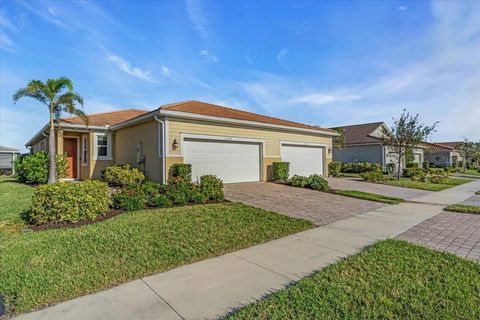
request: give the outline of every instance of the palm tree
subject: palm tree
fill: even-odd
[[[57,176],[56,177],[55,146],[55,128],[54,130],[55,121],[59,119],[62,111],[79,117],[83,120],[85,124],[88,124],[88,119],[83,110],[77,108],[77,102],[83,109],[83,98],[77,93],[73,92],[73,85],[71,80],[65,77],[55,79],[49,79],[45,82],[38,80],[33,80],[28,83],[26,87],[21,88],[12,96],[15,104],[21,97],[31,97],[47,106],[50,117],[49,152],[49,171],[48,184],[56,182]]]

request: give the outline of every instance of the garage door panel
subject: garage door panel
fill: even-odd
[[[281,153],[282,161],[289,162],[290,164],[290,176],[296,175],[307,176],[314,174],[318,174],[323,176],[323,147],[316,147],[293,145],[281,145]]]
[[[184,162],[192,165],[192,179],[195,180],[202,175],[207,174],[213,174],[217,176],[226,183],[256,181],[260,181],[260,145],[253,143],[245,143],[203,140],[189,139],[184,141]]]

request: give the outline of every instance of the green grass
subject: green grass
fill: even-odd
[[[361,174],[359,173],[342,173],[341,172],[340,177],[346,177],[357,178],[361,178]]]
[[[297,283],[272,295],[264,300],[241,309],[237,314],[231,315],[228,319],[390,319],[480,319],[480,264],[457,257],[451,254],[438,252],[397,240],[387,240],[376,244],[359,253],[301,280]]]
[[[0,243],[0,292],[5,296],[7,307],[10,313],[24,312],[111,286],[150,274],[167,270],[186,264],[212,257],[301,231],[312,227],[312,223],[236,203],[216,204],[149,210],[126,213],[106,221],[77,228],[51,230],[39,232],[16,233]]]
[[[480,176],[480,172],[479,172],[475,169],[466,169],[466,170],[464,173],[461,169],[459,173],[461,173],[469,175]]]
[[[23,220],[21,218],[21,214],[29,209],[31,198],[35,189],[27,185],[15,183],[15,179],[5,176],[0,176],[0,240],[4,237],[11,233],[16,232],[22,228],[24,224]]]
[[[446,211],[458,212],[462,213],[479,214],[480,214],[480,206],[470,205],[454,204],[456,205],[451,205],[445,208]]]
[[[400,187],[410,188],[417,189],[432,191],[439,191],[443,190],[459,185],[473,181],[471,179],[453,178],[448,178],[446,182],[442,184],[435,184],[427,182],[417,181],[413,181],[408,178],[402,178],[399,180],[386,180],[381,183],[385,184]]]
[[[376,194],[365,192],[353,190],[334,190],[333,193],[344,196],[367,200],[379,202],[390,204],[398,204],[404,201],[404,199]]]

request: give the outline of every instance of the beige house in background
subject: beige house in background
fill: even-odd
[[[132,109],[89,115],[89,126],[83,124],[79,118],[67,118],[59,120],[56,124],[56,145],[58,154],[66,152],[70,166],[67,178],[83,180],[101,178],[101,173],[109,164],[127,164],[141,169],[150,180],[165,183],[168,178],[171,165],[175,163],[188,163],[192,165],[192,176],[194,180],[204,174],[215,174],[227,183],[254,181],[264,181],[270,178],[270,167],[273,162],[282,161],[290,162],[290,174],[308,175],[313,174],[327,175],[328,164],[332,159],[332,138],[338,134],[332,130],[270,117],[198,101],[187,101],[162,106],[151,112]],[[33,152],[48,150],[48,124],[34,136],[26,145]]]

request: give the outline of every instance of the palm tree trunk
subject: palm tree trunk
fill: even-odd
[[[398,161],[397,176],[397,180],[400,180],[401,175],[401,171],[402,157],[401,149],[399,149],[398,156]]]
[[[54,119],[53,112],[50,112],[50,124],[49,145],[49,171],[48,184],[51,184],[56,182],[56,163],[55,159],[56,153],[55,136]]]

